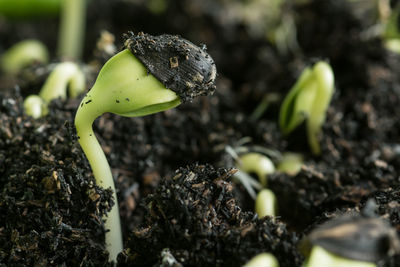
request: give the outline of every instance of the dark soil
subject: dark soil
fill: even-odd
[[[375,199],[377,215],[387,220],[400,234],[400,75],[400,56],[386,51],[379,38],[363,39],[366,22],[354,14],[344,0],[316,0],[304,5],[288,5],[287,9],[295,14],[300,50],[283,55],[264,38],[250,35],[245,22],[227,19],[225,11],[232,7],[224,1],[170,1],[167,10],[160,15],[152,14],[140,0],[135,3],[101,0],[89,7],[85,62],[105,61],[94,56],[94,45],[103,28],[116,35],[116,44],[120,49],[123,44],[122,34],[128,31],[179,34],[196,44],[205,43],[216,64],[218,73],[216,92],[213,97],[200,97],[175,109],[142,118],[123,118],[107,113],[95,122],[94,129],[107,156],[116,182],[126,249],[119,257],[119,266],[159,266],[167,257],[184,266],[240,266],[259,252],[272,252],[282,266],[300,266],[303,259],[297,248],[298,241],[320,224],[345,212],[360,213],[369,199]],[[109,191],[96,187],[89,166],[76,140],[73,119],[79,100],[54,101],[49,116],[36,121],[22,114],[22,97],[38,90],[45,77],[35,68],[14,79],[0,75],[0,118],[0,266],[108,266],[101,217],[112,204]],[[303,127],[287,138],[281,135],[277,122],[280,103],[303,69],[319,59],[327,59],[331,64],[335,74],[336,90],[328,112],[321,141],[322,155],[316,158],[310,154]],[[279,218],[257,218],[252,211],[254,203],[242,186],[232,181],[234,161],[226,151],[227,146],[235,147],[245,137],[251,137],[248,147],[260,146],[280,152],[295,151],[306,156],[301,172],[294,176],[278,173],[269,176],[268,187],[278,196]],[[43,33],[36,28],[44,22],[26,23],[4,22],[0,21],[1,52],[16,41],[29,37],[41,37],[53,50],[55,28]],[[259,120],[253,121],[248,118],[265,93],[276,93],[280,100],[271,104]],[[380,266],[400,266],[400,254],[386,257],[379,262]],[[100,64],[92,64],[91,75],[95,77]]]

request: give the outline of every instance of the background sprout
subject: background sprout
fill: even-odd
[[[189,101],[198,96],[212,93],[215,88],[216,69],[212,58],[203,50],[188,41],[176,36],[167,35],[153,36],[141,33],[137,35],[130,33],[125,43],[126,49],[111,58],[102,68],[94,85],[81,102],[75,118],[75,123],[79,142],[91,166],[97,184],[105,188],[111,188],[115,201],[117,201],[113,178],[106,157],[93,132],[92,125],[95,119],[104,113],[108,112],[128,117],[138,117],[163,111],[175,107],[185,101]],[[117,202],[111,209],[105,222],[105,227],[110,230],[106,234],[106,247],[110,254],[110,260],[115,260],[118,254],[123,249],[118,206]]]
[[[303,164],[303,157],[301,154],[288,152],[287,153],[283,153],[280,160],[278,166],[277,164],[277,169],[278,171],[286,173],[292,176],[296,175],[301,169],[301,167]]]
[[[241,155],[238,160],[237,165],[240,170],[247,173],[255,173],[258,177],[262,185],[265,186],[267,185],[267,175],[272,173],[276,171],[274,165],[271,160],[267,157],[259,153],[247,153],[242,155]]]
[[[2,55],[1,60],[1,67],[3,71],[9,74],[15,74],[19,72],[19,71],[35,62],[40,63],[47,63],[49,60],[49,56],[48,51],[45,45],[40,42],[36,40],[25,40],[16,44],[10,48]]]
[[[65,62],[56,65],[56,66],[47,79],[38,96],[30,95],[24,102],[25,113],[35,118],[38,118],[47,115],[48,111],[47,107],[48,103],[57,98],[66,99],[67,95],[67,87],[69,92],[70,97],[76,97],[84,91],[86,85],[84,73],[77,64],[70,62]],[[41,101],[38,101],[40,97]]]
[[[37,17],[45,15],[56,15],[59,11],[62,0],[0,0],[0,15],[2,15],[13,18],[18,18]]]
[[[344,258],[331,253],[319,246],[315,246],[312,250],[310,256],[307,260],[303,266],[306,267],[318,267],[322,266],[327,267],[374,267],[378,266],[374,263],[370,262],[353,260]]]
[[[396,8],[393,9],[390,13],[390,15],[386,21],[385,28],[383,34],[384,43],[386,48],[391,51],[400,54],[400,34],[399,27],[398,23],[400,14],[400,4],[397,4]]]
[[[376,266],[374,263],[379,261],[388,255],[392,255],[400,250],[399,240],[395,229],[386,221],[380,218],[368,217],[352,214],[346,214],[332,220],[326,222],[313,231],[302,243],[303,249],[312,246],[311,254],[305,265],[306,267],[323,266],[331,267],[338,266],[355,266],[363,267]],[[370,212],[365,210],[368,206],[362,211],[366,213]]]
[[[261,218],[267,216],[276,216],[277,212],[277,200],[275,195],[271,190],[267,189],[262,189],[258,194],[255,203],[255,211],[258,215]]]
[[[284,100],[280,110],[279,124],[283,133],[288,134],[291,132],[306,119],[306,123],[308,140],[311,150],[314,155],[319,155],[321,151],[319,146],[318,137],[321,131],[322,125],[325,120],[325,115],[332,97],[334,90],[334,77],[332,69],[328,63],[321,61],[312,66],[305,69],[296,83],[292,88]]]
[[[248,262],[242,267],[279,267],[279,264],[276,258],[270,253],[260,253],[254,257]]]
[[[29,95],[24,101],[24,110],[26,114],[31,116],[35,119],[39,118],[49,113],[48,112],[47,104],[40,96],[36,95]]]

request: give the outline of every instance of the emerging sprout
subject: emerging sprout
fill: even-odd
[[[375,263],[363,261],[355,260],[344,258],[329,252],[321,247],[319,246],[314,246],[309,257],[303,267],[318,267],[322,266],[327,267],[374,267],[378,266]]]
[[[264,188],[267,184],[267,175],[272,173],[276,171],[274,165],[271,160],[267,157],[259,153],[247,153],[240,156],[237,165],[240,170],[247,173],[255,173],[258,177],[261,183]]]
[[[328,63],[321,61],[310,67],[309,67],[304,70],[299,79],[289,92],[282,104],[280,112],[279,122],[281,129],[284,134],[289,134],[306,119],[306,123],[308,140],[311,150],[314,155],[319,155],[321,152],[318,139],[323,124],[325,120],[325,115],[332,97],[334,90],[334,77],[332,69]]]
[[[242,267],[279,267],[279,264],[276,258],[270,253],[260,253],[254,257],[248,262]]]
[[[75,123],[80,145],[87,157],[97,183],[104,188],[111,188],[113,192],[113,198],[117,201],[113,178],[106,157],[93,132],[92,125],[95,119],[104,113],[108,112],[128,117],[134,117],[143,116],[171,109],[183,102],[199,95],[211,94],[215,88],[216,69],[213,60],[206,52],[188,41],[176,36],[167,35],[153,36],[141,33],[137,35],[131,34],[125,43],[126,49],[111,58],[102,68],[94,85],[81,102],[75,118]],[[112,207],[105,224],[109,230],[106,234],[106,244],[111,260],[115,260],[118,254],[122,249],[122,240],[118,204]]]
[[[400,8],[400,4],[397,4],[396,8],[391,11],[390,14],[385,22],[385,28],[383,34],[384,44],[387,49],[393,52],[400,54],[400,33],[399,28]]]
[[[48,109],[47,104],[40,96],[36,95],[30,95],[25,99],[23,104],[25,113],[30,116],[31,116],[36,119],[46,115],[47,113],[48,115]]]
[[[10,48],[2,55],[0,63],[3,71],[9,74],[16,74],[25,67],[29,66],[33,63],[46,63],[49,61],[49,57],[47,49],[42,43],[36,40],[25,40],[16,44]]]
[[[278,171],[283,172],[292,176],[296,175],[300,170],[302,165],[303,165],[303,156],[300,154],[288,152],[287,153],[283,153],[278,165],[277,168]]]
[[[85,87],[85,77],[82,71],[77,64],[70,62],[64,62],[57,65],[47,79],[38,96],[34,95],[29,96],[24,102],[25,113],[33,117],[38,118],[47,115],[48,112],[47,105],[51,100],[58,98],[66,99],[67,95],[67,86],[69,89],[69,93],[70,97],[76,97],[84,91]]]
[[[277,200],[275,195],[271,190],[267,189],[262,189],[258,194],[255,203],[255,211],[258,215],[261,218],[267,216],[276,216],[277,212]]]
[[[322,225],[311,233],[306,241],[310,243],[313,247],[310,255],[305,266],[309,267],[320,266],[334,267],[338,266],[365,267],[376,266],[375,262],[377,262],[399,250],[399,241],[395,229],[392,228],[389,223],[379,218],[372,218],[355,215],[344,215],[344,216],[331,220]]]

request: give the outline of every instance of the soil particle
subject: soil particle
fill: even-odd
[[[0,266],[7,266],[106,266],[108,254],[104,249],[104,229],[101,217],[113,204],[111,193],[96,186],[93,178],[88,171],[88,165],[72,133],[71,122],[64,119],[73,117],[70,109],[63,112],[51,113],[44,119],[35,120],[22,114],[22,99],[18,94],[6,95],[2,93],[0,97],[0,137],[0,153],[1,157],[0,172],[0,243]]]
[[[264,251],[273,253],[278,259],[281,266],[299,266],[301,258],[294,248],[297,241],[296,235],[288,232],[284,224],[270,218],[259,219],[251,212],[243,212],[236,202],[229,179],[235,170],[215,169],[208,165],[193,165],[186,168],[180,168],[171,179],[163,179],[154,193],[148,196],[145,201],[146,209],[146,222],[131,234],[123,254],[119,259],[120,266],[151,266],[161,262],[161,255],[164,248],[169,248],[170,252],[178,262],[186,266],[240,266],[257,254]]]

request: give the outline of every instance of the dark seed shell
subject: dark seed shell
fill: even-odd
[[[371,262],[376,262],[382,259],[395,250],[397,250],[399,241],[397,236],[395,230],[391,228],[390,224],[383,220],[378,218],[367,218],[360,216],[355,216],[345,215],[345,216],[329,221],[322,225],[311,233],[308,238],[312,245],[316,245],[321,247],[332,253],[348,259]]]
[[[154,36],[142,33],[136,34],[130,33],[125,36],[125,47],[129,49],[145,66],[149,72],[162,82],[167,88],[172,90],[178,94],[183,102],[191,101],[195,96],[212,94],[215,90],[216,67],[212,58],[205,50],[178,36],[172,35],[166,35]]]

